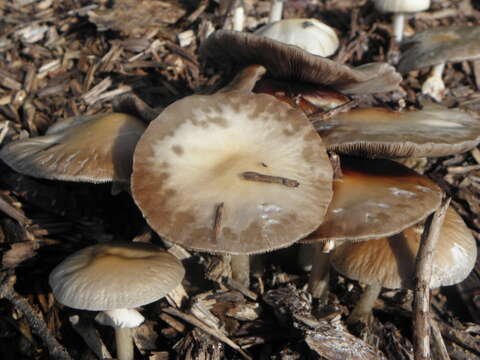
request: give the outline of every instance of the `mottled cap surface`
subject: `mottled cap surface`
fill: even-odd
[[[418,33],[404,41],[405,49],[400,60],[398,68],[400,72],[404,73],[413,70],[440,64],[447,62],[460,62],[480,58],[480,26],[472,26],[456,26],[431,28],[422,32]]]
[[[335,249],[332,259],[332,264],[340,273],[349,278],[369,284],[378,284],[387,288],[410,288],[414,286],[415,265],[416,257],[419,247],[423,226],[416,225],[395,236],[381,239],[355,243],[347,242]],[[430,287],[434,288],[456,284],[464,280],[472,270],[476,261],[477,251],[476,242],[470,230],[453,208],[449,208],[433,255],[432,277]]]
[[[382,12],[405,13],[418,12],[426,10],[430,7],[430,0],[374,0],[375,5],[376,9]]]
[[[341,157],[342,177],[333,180],[333,198],[323,222],[318,229],[301,242],[306,243],[329,240],[368,240],[393,235],[423,220],[440,205],[442,193],[439,187],[429,179],[402,165],[389,160],[369,160],[357,158]]]
[[[113,181],[128,182],[131,173],[133,153],[136,144],[146,127],[142,121],[129,115],[120,113],[112,113],[92,116],[81,116],[68,119],[57,123],[50,127],[45,135],[12,142],[5,146],[0,152],[0,157],[3,161],[17,172],[34,177],[57,180],[100,183]]]
[[[169,253],[154,245],[143,243],[114,242],[87,247],[69,256],[54,269],[50,275],[49,282],[54,295],[59,302],[71,308],[98,311],[128,308],[133,308],[153,302],[163,297],[180,284],[184,276],[185,271],[181,262]]]
[[[260,253],[288,246],[313,231],[321,222],[331,199],[332,168],[322,142],[304,114],[268,95],[234,91],[205,96],[199,95],[187,97],[171,105],[156,119],[152,122],[139,142],[134,155],[134,168],[132,178],[132,194],[147,221],[157,233],[175,243],[190,249],[211,252],[238,254]],[[254,174],[271,180],[264,182],[251,179]]]
[[[444,156],[463,152],[474,148],[480,141],[480,120],[465,112],[453,109],[449,109],[439,105],[428,105],[423,110],[398,112],[382,108],[374,108],[356,109],[339,115],[322,122],[317,122],[317,128],[328,149],[339,153],[373,158],[422,157]]]
[[[210,35],[200,48],[200,53],[202,57],[210,59],[222,66],[229,65],[241,67],[251,64],[257,64],[267,67],[268,76],[279,79],[307,82],[329,86],[346,94],[360,94],[391,91],[397,89],[402,77],[391,66],[385,63],[370,63],[354,68],[333,61],[323,57],[311,54],[295,46],[290,45],[258,35],[234,31],[220,30]]]

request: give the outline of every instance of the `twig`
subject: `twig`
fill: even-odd
[[[350,111],[353,108],[358,105],[358,100],[354,99],[344,104],[334,107],[334,108],[327,111],[321,111],[308,115],[308,117],[311,121],[315,127],[316,123],[324,121],[329,119],[341,113]]]
[[[256,181],[260,182],[273,183],[283,185],[289,187],[297,187],[300,185],[298,181],[290,179],[284,177],[267,175],[251,171],[247,171],[240,174],[243,179],[251,181]]]
[[[27,225],[31,223],[31,221],[21,212],[17,209],[11,205],[0,196],[0,211],[6,214],[17,221],[19,223],[23,225]]]
[[[34,310],[28,302],[15,291],[13,287],[17,278],[13,275],[8,276],[5,274],[0,275],[0,276],[0,299],[4,298],[11,302],[19,311],[23,313],[27,321],[35,334],[37,334],[42,340],[49,352],[51,359],[66,360],[73,360],[66,350],[55,338],[51,333],[42,317]]]
[[[69,318],[70,322],[75,331],[83,338],[85,342],[88,346],[94,353],[99,359],[111,359],[112,357],[99,335],[96,329],[92,325],[90,321],[85,319],[80,318],[78,315],[74,315]]]
[[[231,347],[239,352],[244,358],[248,360],[253,360],[246,352],[241,349],[241,347],[227,337],[218,330],[211,327],[207,325],[193,316],[182,312],[171,307],[170,308],[162,309],[162,311],[168,314],[178,317],[194,326],[195,326],[218,339]]]
[[[430,318],[430,322],[433,338],[437,348],[439,357],[439,360],[450,360],[450,356],[449,356],[438,325],[436,320],[432,318]]]
[[[428,360],[431,358],[430,349],[430,323],[429,319],[430,295],[430,283],[432,272],[433,251],[437,244],[441,228],[450,202],[450,198],[445,198],[436,212],[428,218],[421,239],[420,247],[417,255],[416,266],[416,283],[414,295],[414,305],[413,303],[414,313],[413,323],[414,329],[414,360]]]
[[[221,228],[224,210],[224,203],[222,202],[216,206],[214,220],[214,225],[213,227],[214,233],[213,233],[215,241],[220,237],[221,232]]]

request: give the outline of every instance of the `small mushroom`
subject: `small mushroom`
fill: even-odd
[[[383,287],[394,289],[401,288],[411,289],[414,285],[415,262],[423,229],[423,225],[415,225],[392,237],[355,243],[347,242],[335,249],[331,261],[335,269],[348,278],[360,281],[368,285],[361,299],[349,317],[349,322],[354,322],[360,320],[367,322],[370,316],[373,305]],[[464,280],[474,267],[477,255],[477,249],[474,237],[459,215],[452,208],[448,208],[437,246],[434,250],[432,276],[430,287],[434,288],[456,284]]]
[[[339,46],[339,40],[333,28],[315,19],[306,19],[296,18],[282,20],[270,23],[257,30],[255,34],[275,40],[285,44],[296,46],[312,54],[327,57],[334,54]]]
[[[152,122],[139,142],[134,155],[134,168],[132,178],[132,194],[148,223],[162,237],[187,248],[206,252],[247,255],[270,251],[288,246],[312,232],[320,225],[331,197],[332,168],[321,140],[304,114],[268,95],[247,93],[242,91],[232,91],[208,95],[196,95],[187,97],[169,106]]]
[[[465,112],[455,109],[451,109],[438,105],[427,105],[423,110],[398,112],[382,108],[372,108],[356,109],[331,118],[323,122],[317,122],[316,127],[329,150],[344,154],[374,158],[421,157],[444,156],[464,152],[477,146],[480,141],[480,120]]]
[[[57,123],[50,127],[45,135],[12,142],[5,146],[0,152],[0,157],[3,161],[17,172],[34,177],[57,180],[98,183],[111,182],[118,182],[129,183],[134,149],[138,140],[145,130],[146,126],[142,121],[130,115],[119,113],[111,113],[91,116],[78,116]]]
[[[95,311],[103,311],[95,318],[101,323],[115,328],[117,348],[117,357],[121,360],[133,360],[133,342],[130,328],[139,326],[144,320],[143,316],[134,308],[154,302],[162,298],[180,284],[184,276],[185,271],[181,263],[174,256],[151,244],[141,243],[129,243],[114,242],[87,247],[69,256],[54,269],[50,275],[49,282],[55,297],[62,305],[77,309]]]
[[[394,13],[393,25],[394,27],[394,37],[397,42],[401,42],[403,37],[403,33],[405,18],[405,14],[420,12],[426,10],[430,7],[430,0],[374,0],[375,6],[378,11],[385,13]]]
[[[431,75],[424,83],[422,87],[422,93],[429,95],[436,101],[441,102],[445,91],[445,85],[442,79],[443,70],[447,62],[453,63],[480,58],[480,26],[460,26],[456,26],[432,28],[425,31],[418,33],[404,41],[406,49],[403,53],[398,68],[403,73],[413,70],[433,66]]]

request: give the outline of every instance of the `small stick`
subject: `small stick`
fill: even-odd
[[[33,309],[26,299],[25,299],[16,292],[13,287],[17,278],[13,275],[7,276],[5,273],[0,276],[0,299],[4,298],[11,302],[19,311],[23,313],[27,321],[34,333],[40,337],[47,348],[51,359],[66,360],[73,360],[64,347],[56,339],[50,331],[45,323],[44,319]]]
[[[269,183],[273,183],[283,185],[289,187],[297,187],[301,184],[298,181],[290,179],[284,177],[267,175],[251,171],[247,171],[240,174],[244,180],[255,181]]]
[[[441,228],[450,202],[450,198],[445,198],[436,212],[428,218],[421,238],[420,247],[417,255],[416,264],[416,284],[414,294],[414,300],[413,304],[414,312],[413,325],[414,329],[414,360],[428,360],[431,358],[430,347],[430,316],[429,312],[430,304],[430,283],[432,272],[433,251],[437,244]]]
[[[221,232],[221,228],[224,210],[224,201],[216,206],[214,221],[214,228],[213,226],[214,232],[214,240],[216,241],[220,236]]]
[[[321,122],[329,119],[341,113],[350,111],[352,108],[358,105],[358,100],[354,99],[353,99],[348,102],[344,104],[337,106],[334,108],[327,111],[319,111],[308,115],[308,118],[313,122],[311,123],[315,126],[317,122]]]
[[[340,157],[338,154],[334,153],[328,153],[329,157],[333,170],[334,177],[333,175],[334,180],[343,178],[343,173],[341,169],[341,162]]]
[[[432,334],[433,336],[434,342],[436,345],[440,359],[438,360],[450,360],[450,356],[449,355],[438,325],[436,320],[432,318],[430,318],[430,322]]]

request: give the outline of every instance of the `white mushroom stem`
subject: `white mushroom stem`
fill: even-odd
[[[137,311],[133,309],[117,309],[115,310],[103,311],[96,316],[95,320],[101,324],[114,327],[115,333],[117,352],[117,356],[118,360],[134,360],[134,353],[132,333],[131,328],[137,327],[144,321],[144,317]]]
[[[308,288],[313,297],[319,299],[320,301],[324,301],[328,295],[329,279],[330,253],[327,253],[332,249],[325,249],[325,243],[318,243],[314,245],[313,263],[309,281]]]
[[[404,25],[405,19],[405,14],[403,13],[395,13],[393,17],[393,25],[394,37],[396,42],[401,42],[403,38]]]
[[[269,20],[270,24],[272,22],[278,21],[282,19],[283,8],[283,4],[284,0],[272,0],[272,7],[270,13]]]
[[[233,13],[233,30],[236,31],[243,31],[244,27],[245,19],[245,12],[244,7],[243,0],[234,0],[235,2]]]
[[[374,285],[370,285],[366,287],[362,296],[356,305],[354,309],[350,315],[347,320],[348,323],[352,324],[358,321],[361,321],[367,324],[369,323],[372,316],[372,309],[381,291],[382,286],[378,284]]]
[[[445,89],[445,85],[442,78],[444,69],[446,64],[444,63],[434,66],[430,74],[429,79],[428,77],[422,86],[422,94],[428,95],[432,97],[436,102],[441,102],[444,95]]]
[[[232,278],[246,287],[249,288],[250,282],[250,255],[232,255],[230,262],[232,274]]]

